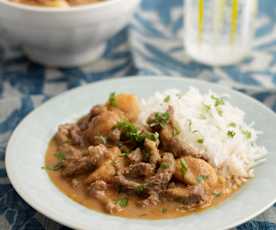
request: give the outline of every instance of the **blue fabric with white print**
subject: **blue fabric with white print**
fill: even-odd
[[[12,131],[22,119],[37,106],[52,97],[66,90],[91,82],[124,76],[139,75],[163,75],[180,76],[199,79],[229,86],[249,95],[264,103],[276,112],[276,1],[272,0],[259,1],[259,15],[257,21],[257,35],[254,42],[252,55],[239,64],[227,67],[210,67],[194,62],[188,58],[183,49],[183,0],[142,0],[130,26],[120,32],[108,41],[105,52],[98,61],[80,68],[52,69],[30,62],[23,54],[19,46],[13,43],[6,37],[5,32],[0,30],[0,160],[0,229],[33,229],[37,230],[44,229],[69,229],[50,220],[38,213],[22,200],[14,190],[8,180],[5,169],[4,160],[6,145]],[[276,229],[276,204],[262,214],[250,221],[236,228],[240,230],[269,230]]]

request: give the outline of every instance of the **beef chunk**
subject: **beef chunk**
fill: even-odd
[[[201,204],[207,200],[207,196],[205,192],[204,187],[201,185],[196,185],[198,186],[180,187],[176,187],[167,189],[164,193],[167,198],[168,196],[168,198],[181,203],[186,206],[191,207],[195,207]]]
[[[128,158],[130,161],[130,162],[134,163],[138,163],[142,161],[143,159],[143,154],[140,148],[137,148],[134,150],[129,154],[128,153]]]
[[[121,131],[119,129],[115,129],[113,130],[112,130],[108,136],[108,141],[112,142],[110,143],[115,143],[115,144],[120,141]]]
[[[150,190],[158,191],[159,192],[164,189],[166,189],[167,186],[173,175],[175,171],[175,161],[174,156],[170,153],[164,153],[163,157],[161,161],[160,166],[156,174],[148,179],[146,182],[147,186]]]
[[[63,168],[61,172],[62,175],[66,177],[85,173],[93,169],[94,166],[93,165],[91,162],[89,157],[87,156],[83,156],[83,157],[72,159],[65,160],[63,163]]]
[[[92,146],[88,147],[88,151],[90,156],[91,163],[96,166],[96,165],[100,164],[103,160],[103,159],[107,157],[108,151],[107,147],[105,145],[101,144],[100,145],[94,146]]]
[[[127,179],[126,177],[121,174],[120,174],[114,177],[114,183],[123,187],[124,189],[132,191],[135,191],[137,188],[142,186],[141,184],[135,181]]]
[[[147,207],[156,206],[160,201],[159,195],[158,193],[154,191],[150,191],[149,194],[149,196],[144,200],[139,203],[139,205],[145,208]]]
[[[114,203],[110,198],[106,195],[107,185],[104,181],[100,180],[98,180],[91,184],[88,190],[89,190],[89,194],[93,197],[94,197],[102,203],[108,213],[113,214],[117,212],[121,211],[121,208],[115,204]]]
[[[147,163],[141,162],[140,163],[136,163],[129,166],[127,174],[133,177],[147,177],[151,176],[154,172],[154,168],[151,164]]]
[[[77,148],[67,143],[65,143],[63,144],[58,146],[58,151],[64,153],[65,157],[65,159],[77,159],[81,158],[82,154],[82,152]]]
[[[55,138],[58,144],[71,143],[75,145],[79,145],[83,146],[84,144],[84,142],[80,128],[75,124],[64,124],[59,126]]]
[[[113,176],[116,174],[116,170],[114,166],[113,165],[111,160],[107,160],[102,164],[94,171],[90,174],[86,180],[86,184],[87,182],[88,184],[97,180],[103,180],[107,182],[112,182],[113,178]]]

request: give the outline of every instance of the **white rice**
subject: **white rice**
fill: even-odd
[[[146,99],[141,99],[141,109],[140,120],[143,124],[152,112],[165,112],[170,104],[174,109],[174,117],[180,126],[181,132],[178,137],[182,141],[189,144],[197,151],[207,157],[211,164],[222,171],[225,176],[244,177],[253,177],[253,167],[265,159],[266,152],[265,148],[256,144],[257,136],[260,133],[253,128],[253,124],[247,125],[244,120],[244,112],[238,108],[232,105],[223,97],[224,104],[215,106],[216,98],[222,98],[210,91],[208,94],[201,94],[196,88],[190,88],[185,94],[176,89],[171,89],[161,93],[157,92],[152,96]]]

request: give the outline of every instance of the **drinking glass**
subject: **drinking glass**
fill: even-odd
[[[258,4],[257,0],[186,0],[184,21],[185,25],[185,37],[184,41],[187,52],[194,59],[205,64],[214,65],[227,65],[239,62],[250,52],[255,31],[254,24]]]

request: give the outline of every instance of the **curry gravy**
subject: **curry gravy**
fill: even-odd
[[[130,218],[157,219],[175,218],[182,216],[188,215],[195,212],[199,212],[209,207],[218,205],[231,195],[235,191],[228,192],[232,189],[223,186],[223,183],[219,183],[216,189],[217,193],[214,193],[214,198],[211,203],[208,204],[203,207],[187,211],[183,208],[181,204],[176,202],[170,201],[162,202],[156,206],[145,208],[137,207],[136,203],[140,198],[132,196],[128,196],[125,194],[120,194],[116,191],[107,191],[108,196],[114,200],[114,201],[120,198],[128,197],[128,205],[121,211],[114,215]],[[72,181],[61,176],[60,171],[55,171],[47,170],[49,176],[52,182],[65,194],[73,200],[86,207],[90,209],[105,213],[106,213],[103,207],[100,202],[96,199],[87,195],[83,186],[79,186],[75,189],[72,185]],[[54,139],[50,141],[47,151],[45,161],[45,165],[54,165],[58,162],[54,155],[57,151],[57,145]],[[82,177],[78,177],[78,179],[82,180]]]

